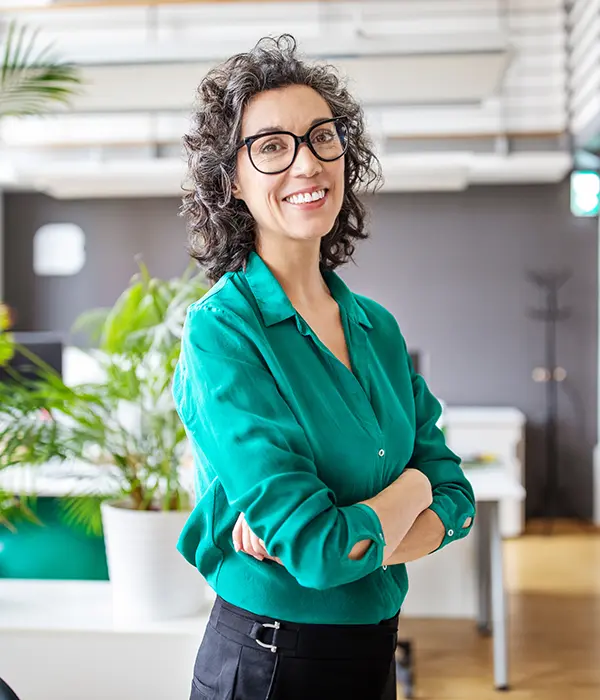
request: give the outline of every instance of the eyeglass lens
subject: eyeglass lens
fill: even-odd
[[[253,141],[250,150],[250,156],[255,167],[264,173],[274,173],[284,170],[290,166],[294,158],[295,148],[295,140],[290,134],[268,134]],[[328,122],[314,126],[311,130],[309,136],[310,143],[318,157],[325,161],[335,160],[343,155],[347,141],[347,133],[345,125],[341,122]]]

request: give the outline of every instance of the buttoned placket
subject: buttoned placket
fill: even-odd
[[[383,438],[378,420],[371,404],[369,375],[362,362],[366,352],[367,339],[365,329],[358,324],[351,322],[344,309],[340,307],[342,321],[347,348],[354,371],[349,370],[325,345],[312,330],[303,318],[297,313],[296,322],[298,330],[302,335],[309,337],[318,349],[323,352],[351,395],[359,400],[360,408],[365,409],[362,415],[373,429],[380,444]],[[379,447],[376,458],[382,461],[385,457],[385,448]],[[383,533],[379,533],[380,541],[385,542]],[[382,565],[383,571],[387,571],[388,565]]]

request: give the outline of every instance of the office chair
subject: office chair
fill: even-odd
[[[18,696],[14,692],[7,683],[0,678],[0,700],[19,700]]]
[[[407,700],[414,698],[414,670],[412,649],[412,645],[410,641],[402,640],[398,640],[396,650],[396,672],[397,682],[401,684],[403,688],[404,696]]]

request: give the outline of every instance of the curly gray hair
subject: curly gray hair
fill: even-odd
[[[232,189],[244,108],[252,97],[261,92],[290,85],[306,85],[318,92],[328,104],[334,117],[345,116],[348,124],[349,144],[345,157],[344,194],[341,209],[333,227],[321,240],[321,266],[331,270],[351,259],[355,249],[353,240],[368,238],[365,228],[366,210],[356,193],[360,189],[377,188],[382,182],[381,168],[366,134],[362,108],[349,93],[333,66],[306,63],[297,57],[295,40],[289,33],[276,38],[262,38],[250,52],[235,55],[209,72],[199,85],[189,133],[182,138],[188,161],[188,180],[179,215],[188,217],[189,253],[203,268],[209,280],[214,282],[227,272],[238,270],[255,247],[255,222],[244,202],[232,196]]]

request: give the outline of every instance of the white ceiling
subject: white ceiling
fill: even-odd
[[[260,36],[291,32],[308,58],[331,62],[348,77],[352,90],[364,104],[367,120],[381,155],[388,190],[459,189],[478,183],[558,181],[571,169],[571,158],[559,137],[568,127],[568,24],[562,0],[410,0],[382,2],[171,3],[156,7],[135,6],[32,10],[8,14],[42,29],[41,36],[55,43],[62,56],[80,64],[87,90],[70,107],[46,118],[6,119],[0,125],[0,141],[5,144],[0,171],[0,186],[35,187],[59,197],[166,195],[179,194],[183,169],[179,148],[197,84],[211,66],[233,53],[249,49]],[[581,8],[600,0],[579,0],[571,12],[577,29],[570,41],[583,57],[574,98],[584,114],[574,113],[572,124],[577,127],[593,110],[593,85],[584,69],[590,52],[599,51],[600,42],[585,31],[600,15]],[[528,145],[511,152],[513,142]],[[484,150],[467,145],[485,142]],[[163,157],[157,157],[157,144],[162,147]],[[429,146],[418,151],[424,139]]]

